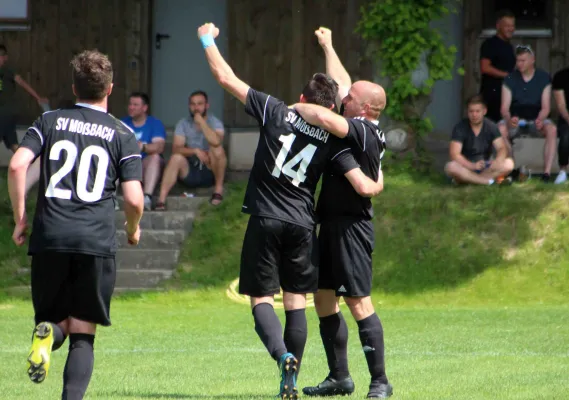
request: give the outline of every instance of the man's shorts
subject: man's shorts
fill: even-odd
[[[315,231],[302,226],[272,218],[255,216],[250,216],[242,248],[240,272],[239,293],[255,297],[271,296],[279,293],[281,286],[284,292],[303,294],[316,292],[318,288],[318,251]]]
[[[326,221],[321,224],[318,239],[320,256],[319,279],[318,289],[324,289],[335,290],[336,296],[363,297],[371,295],[372,279],[372,255],[374,248],[374,229],[372,221],[353,217],[342,217]]]
[[[537,128],[534,121],[528,121],[525,126],[518,126],[514,128],[508,127],[508,134],[510,138],[515,138],[519,136],[526,136],[534,138],[540,138],[544,136]],[[545,119],[543,122],[544,128],[548,124],[554,123],[549,119]],[[502,119],[499,121],[498,125],[506,125],[506,121]]]
[[[185,178],[180,179],[180,182],[187,186],[191,188],[206,187],[210,187],[214,185],[215,179],[212,171],[206,166],[202,162],[196,163],[192,161],[194,160],[190,157],[188,159],[189,167],[189,171]]]
[[[115,284],[116,276],[115,258],[72,253],[45,252],[32,255],[31,281],[33,306],[34,306],[36,324],[43,321],[58,323],[70,317],[105,326],[111,326],[110,313],[110,303]]]
[[[0,113],[0,137],[3,141],[7,149],[11,149],[13,145],[18,145],[17,130],[17,116],[14,114],[4,114]]]

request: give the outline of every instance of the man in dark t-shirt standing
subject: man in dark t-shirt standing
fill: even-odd
[[[468,183],[486,185],[501,183],[501,179],[509,174],[514,169],[514,163],[512,159],[507,157],[507,149],[495,123],[485,117],[486,107],[480,95],[478,95],[471,98],[467,103],[468,117],[464,119],[455,126],[452,134],[449,152],[451,161],[445,166],[445,172],[458,183]],[[493,147],[498,154],[495,159],[491,160]]]
[[[503,10],[497,14],[496,29],[496,35],[485,40],[481,46],[480,53],[480,60],[481,82],[480,92],[487,106],[487,117],[497,123],[501,118],[500,110],[501,98],[501,88],[503,79],[514,70],[516,60],[513,48],[510,42],[515,29],[515,16],[511,11]]]
[[[569,113],[568,109],[569,99],[569,68],[564,68],[556,73],[553,78],[552,87],[554,98],[559,115],[557,123],[557,134],[559,138],[558,149],[558,158],[560,170],[554,184],[560,184],[567,181],[567,167],[569,164]]]

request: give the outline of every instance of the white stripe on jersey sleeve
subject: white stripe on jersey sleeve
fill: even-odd
[[[344,149],[339,152],[330,159],[333,160],[337,157],[344,152],[348,151],[349,150],[351,149],[348,148]]]
[[[121,120],[119,118],[119,120],[123,125],[123,126],[127,128],[130,132],[135,133],[133,129]]]
[[[38,135],[40,139],[42,147],[44,143],[44,139],[43,136],[39,130],[35,127],[32,126],[28,129],[31,130],[35,131]]]
[[[266,112],[267,106],[270,96],[271,95],[267,95],[267,98],[264,106],[263,119],[263,127],[265,124],[266,116]]]
[[[134,155],[130,155],[125,157],[120,160],[119,159],[119,164],[128,159],[134,157],[140,157],[141,159],[141,155],[139,154],[132,154]]]

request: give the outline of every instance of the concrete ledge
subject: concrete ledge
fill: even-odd
[[[544,172],[544,162],[543,153],[545,142],[545,138],[519,138],[514,141],[513,152],[514,150],[514,157],[516,168],[524,165],[534,173],[538,173],[539,174]],[[552,166],[552,173],[557,173],[559,170],[557,149],[557,145]]]

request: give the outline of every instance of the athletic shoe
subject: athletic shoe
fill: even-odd
[[[380,383],[376,383],[373,382],[370,384],[370,388],[368,393],[367,398],[387,398],[393,395],[393,387],[389,384]]]
[[[152,201],[151,196],[147,195],[144,195],[144,210],[147,211],[151,211],[152,207]]]
[[[303,388],[303,393],[307,396],[321,397],[336,396],[340,396],[351,395],[355,389],[355,385],[351,377],[349,376],[341,380],[336,380],[329,376],[316,387],[307,387]]]
[[[33,335],[33,339],[31,349],[27,360],[28,364],[28,374],[31,381],[35,383],[40,383],[44,381],[47,376],[50,365],[50,357],[54,341],[53,330],[50,324],[45,322],[42,322],[36,326]]]
[[[282,355],[280,359],[278,364],[280,369],[281,374],[281,378],[279,398],[285,400],[294,400],[298,399],[298,391],[296,385],[296,372],[298,368],[298,361],[294,355],[290,353],[285,353],[287,354]]]
[[[556,184],[561,184],[567,181],[567,175],[566,171],[562,170],[561,170],[557,176],[554,182]]]

